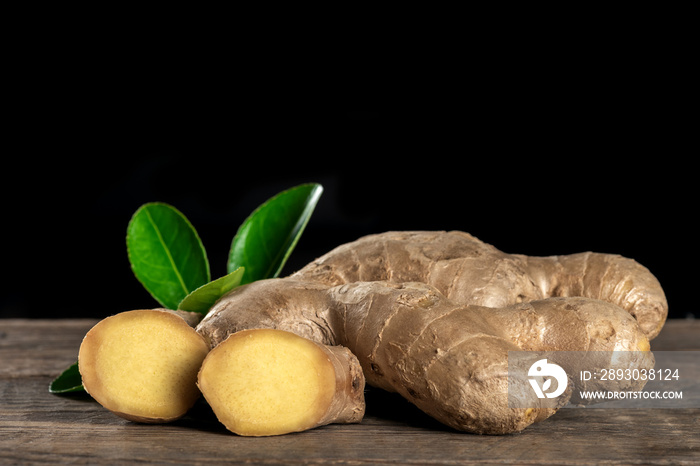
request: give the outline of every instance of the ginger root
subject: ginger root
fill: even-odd
[[[508,351],[631,351],[636,355],[627,361],[629,369],[653,367],[653,356],[649,351],[649,340],[658,334],[668,312],[662,289],[651,273],[636,262],[616,256],[587,254],[556,258],[533,258],[505,254],[463,232],[403,232],[369,236],[335,249],[289,277],[258,281],[235,289],[219,300],[196,328],[213,349],[241,330],[264,328],[284,330],[325,345],[344,345],[357,356],[369,385],[398,393],[439,421],[458,430],[486,434],[503,434],[521,431],[534,422],[548,418],[572,397],[570,392],[555,405],[536,398],[527,386],[521,391],[533,408],[511,408],[508,404]]]
[[[198,386],[217,417],[231,432],[246,436],[266,436],[302,431],[331,423],[358,423],[364,415],[364,380],[357,358],[345,348],[325,346],[285,331],[264,329],[240,331],[212,350],[204,360],[198,379]]]
[[[552,297],[586,297],[611,302],[626,310],[635,317],[644,332],[650,340],[657,336],[667,318],[668,306],[661,285],[649,270],[634,260],[617,255],[589,252],[560,256],[536,257],[504,253],[467,233],[458,231],[442,232],[409,231],[405,232],[390,232],[366,236],[338,247],[319,258],[292,275],[296,279],[321,283],[331,286],[361,281],[420,282],[431,285],[447,297],[462,304],[474,304],[495,308]]]
[[[85,390],[98,402],[107,409],[122,417],[133,421],[147,423],[159,423],[172,421],[181,417],[190,409],[201,395],[196,385],[197,374],[209,348],[205,341],[182,317],[176,313],[160,309],[127,311],[106,318],[97,323],[85,336],[79,350],[78,365]]]

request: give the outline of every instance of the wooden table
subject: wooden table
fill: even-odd
[[[331,425],[302,433],[266,438],[245,438],[229,433],[217,422],[204,402],[197,405],[187,417],[169,425],[140,425],[119,418],[108,412],[87,396],[59,396],[48,393],[49,382],[77,358],[78,346],[84,334],[96,322],[91,320],[26,320],[0,319],[0,464],[62,463],[101,464],[160,463],[207,464],[236,463],[273,464],[470,464],[474,463],[525,464],[700,464],[700,409],[564,409],[546,421],[533,425],[520,434],[501,436],[481,436],[455,432],[438,424],[398,397],[372,390],[367,393],[367,415],[360,425]],[[653,350],[700,350],[700,321],[669,321],[661,334],[652,344]]]

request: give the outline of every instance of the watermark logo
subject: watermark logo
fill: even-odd
[[[568,381],[567,375],[563,368],[556,364],[547,362],[547,359],[540,359],[531,365],[528,371],[529,382],[538,398],[555,398],[563,394],[566,389]],[[552,380],[556,381],[555,387],[552,387]],[[542,385],[540,387],[540,381],[542,381]],[[548,391],[553,388],[553,391]]]
[[[590,351],[508,351],[508,407],[513,408],[560,408],[585,406],[591,408],[700,408],[700,373],[697,368],[699,351]]]

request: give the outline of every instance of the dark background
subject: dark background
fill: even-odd
[[[465,230],[506,252],[541,255],[594,251],[622,254],[640,261],[658,277],[667,293],[672,317],[697,317],[695,249],[697,104],[684,63],[658,53],[651,65],[645,56],[578,57],[543,69],[537,63],[513,62],[497,68],[474,64],[465,72],[436,67],[419,77],[411,66],[390,78],[380,78],[372,66],[354,74],[342,67],[308,69],[286,63],[264,71],[242,66],[226,73],[204,64],[160,63],[168,72],[149,73],[160,64],[140,62],[128,68],[90,56],[89,66],[71,67],[87,57],[69,59],[50,49],[16,73],[8,122],[2,190],[2,253],[4,265],[0,317],[102,317],[124,310],[157,305],[132,274],[126,255],[125,232],[129,219],[141,204],[152,201],[168,202],[183,212],[197,229],[208,252],[213,278],[224,274],[228,248],[238,226],[253,209],[278,192],[301,183],[318,181],[326,190],[284,272],[289,273],[337,245],[366,234],[390,230]],[[199,64],[202,73],[191,79],[180,73]]]

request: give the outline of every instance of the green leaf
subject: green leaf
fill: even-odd
[[[244,267],[239,267],[238,269],[195,290],[182,300],[179,306],[179,310],[194,312],[205,314],[221,296],[239,285],[244,273]]]
[[[279,193],[256,209],[244,222],[240,227],[232,242],[227,267],[229,273],[241,266],[246,268],[241,284],[249,283],[257,280],[277,277],[297,243],[323,191],[321,184],[304,184]]]
[[[55,379],[51,383],[49,387],[49,392],[56,394],[69,393],[84,392],[81,376],[78,369],[78,363],[75,362],[65,370]]]
[[[176,309],[180,302],[190,293],[211,280],[208,261],[204,247],[196,231],[184,215],[172,206],[162,203],[148,203],[140,207],[130,220],[127,230],[127,250],[132,269],[137,278],[152,296],[163,306],[169,309]]]

